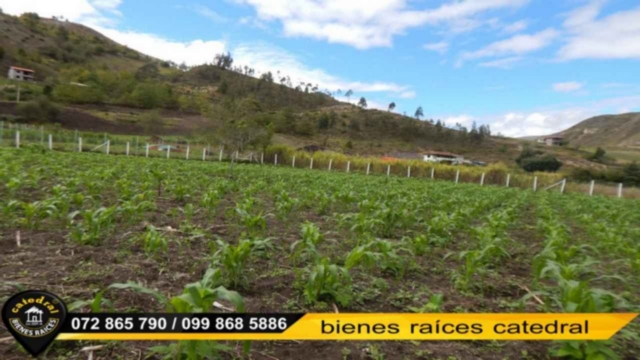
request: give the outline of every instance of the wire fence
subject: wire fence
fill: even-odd
[[[189,160],[231,162],[244,162],[277,166],[283,166],[313,170],[320,170],[369,175],[376,175],[451,181],[458,183],[473,183],[483,186],[500,186],[527,189],[535,191],[553,190],[562,193],[581,193],[590,196],[602,195],[623,198],[640,198],[640,189],[616,184],[598,182],[582,183],[570,182],[565,179],[542,178],[520,174],[507,174],[487,172],[461,172],[460,167],[416,166],[399,163],[368,162],[360,160],[350,160],[342,156],[335,159],[322,156],[316,158],[312,155],[301,156],[249,151],[230,151],[219,145],[180,139],[168,139],[160,137],[116,135],[105,133],[87,133],[57,128],[53,129],[25,124],[5,123],[0,120],[0,146],[19,148],[37,146],[51,151],[97,153],[101,154]]]

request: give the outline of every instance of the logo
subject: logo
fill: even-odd
[[[43,291],[26,291],[13,296],[5,302],[2,311],[2,319],[5,326],[18,342],[29,352],[35,357],[47,348],[49,344],[53,341],[61,330],[67,314],[66,306],[57,296]]]

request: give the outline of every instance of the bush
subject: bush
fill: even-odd
[[[22,103],[20,103],[17,108],[18,114],[26,120],[31,121],[56,121],[60,113],[59,107],[54,104],[45,97],[40,97],[35,100]]]
[[[59,101],[80,104],[85,104],[89,103],[93,104],[102,102],[103,98],[102,92],[98,89],[94,87],[74,85],[70,84],[62,84],[54,88],[54,97]]]
[[[543,155],[539,156],[529,157],[521,160],[520,165],[525,171],[529,172],[544,171],[555,172],[561,168],[562,164],[557,158],[551,155]]]

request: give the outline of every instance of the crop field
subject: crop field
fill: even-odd
[[[0,302],[21,289],[48,290],[61,296],[73,312],[446,312],[450,313],[517,312],[638,312],[640,297],[640,203],[636,200],[541,192],[430,180],[244,164],[77,153],[44,152],[36,148],[4,149],[0,150]],[[565,356],[569,359],[636,359],[640,357],[639,324],[637,320],[608,342],[408,342],[253,342],[249,349],[239,342],[103,342],[96,359],[293,359],[543,359]],[[101,342],[58,342],[47,351],[46,359],[86,359],[80,348]],[[0,341],[0,359],[22,359],[28,356],[13,341]],[[10,336],[0,327],[0,339]]]

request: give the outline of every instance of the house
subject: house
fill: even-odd
[[[464,163],[464,157],[460,155],[442,151],[430,151],[423,154],[423,161],[427,162],[450,163],[455,165]]]
[[[35,306],[34,306],[29,309],[30,310],[24,311],[27,316],[26,326],[41,326],[43,322],[42,319],[43,311],[39,309]]]
[[[548,146],[560,146],[564,145],[565,141],[565,138],[561,136],[547,136],[542,139],[542,142],[546,144]]]
[[[30,69],[23,68],[11,66],[9,69],[8,74],[8,78],[13,80],[28,81],[33,81],[34,79],[35,71]]]

